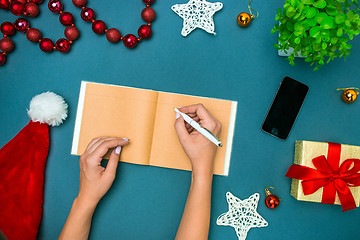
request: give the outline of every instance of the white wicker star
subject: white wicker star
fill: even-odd
[[[257,227],[264,227],[268,226],[267,221],[262,217],[256,211],[259,199],[259,194],[257,193],[254,194],[247,199],[241,200],[233,195],[227,191],[226,196],[229,208],[229,211],[220,215],[217,220],[218,225],[228,226],[232,226],[235,230],[239,240],[245,240],[248,232],[250,228]]]
[[[183,28],[181,34],[185,37],[196,28],[200,28],[212,34],[216,34],[214,31],[215,26],[213,20],[213,15],[223,7],[222,2],[210,3],[204,0],[189,0],[189,2],[185,4],[175,4],[170,8],[183,19]]]

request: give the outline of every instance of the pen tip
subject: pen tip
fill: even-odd
[[[222,143],[219,143],[218,146],[221,147],[223,146]]]

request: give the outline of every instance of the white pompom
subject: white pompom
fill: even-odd
[[[52,92],[44,92],[44,93],[37,95],[33,97],[30,103],[30,109],[28,110],[28,114],[32,121],[36,122],[45,123],[51,126],[59,126],[65,120],[67,116],[68,106],[62,97]]]

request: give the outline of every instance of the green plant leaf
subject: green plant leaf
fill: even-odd
[[[297,44],[299,44],[301,39],[298,37],[294,39],[294,43]]]
[[[324,20],[324,19],[328,18],[328,15],[324,12],[319,12],[321,13],[317,14],[316,19],[317,23],[321,24]]]
[[[304,4],[311,5],[314,3],[314,0],[302,0],[303,5]]]
[[[338,38],[336,37],[332,37],[330,40],[331,44],[336,44],[338,42]]]
[[[341,28],[340,27],[337,31],[337,35],[336,33],[337,37],[341,37],[343,34],[343,29]]]
[[[327,16],[329,17],[324,18],[321,23],[322,24],[320,24],[322,28],[327,29],[332,29],[334,26],[334,19],[335,18],[331,17]]]
[[[317,8],[322,9],[326,7],[326,4],[327,6],[326,0],[316,0],[318,1],[314,2],[313,6]]]
[[[336,24],[340,24],[344,22],[347,18],[345,14],[341,13],[339,13],[335,18],[335,22]]]
[[[286,28],[291,32],[295,31],[294,30],[294,24],[290,21],[289,20],[286,24]]]
[[[306,16],[306,18],[310,19],[315,17],[319,12],[319,10],[315,8],[312,7],[308,9],[305,16]]]
[[[288,18],[292,18],[297,12],[296,12],[295,8],[294,8],[291,6],[289,6],[286,10],[286,14],[285,14]]]
[[[309,31],[310,36],[314,38],[317,38],[320,34],[320,27],[318,26],[314,26],[316,27],[312,27]]]
[[[317,22],[315,18],[310,18],[312,19],[308,19],[304,20],[304,23],[310,27],[314,27],[317,23]]]

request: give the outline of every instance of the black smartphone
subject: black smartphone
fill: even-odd
[[[310,88],[306,85],[287,76],[285,76],[282,81],[273,101],[265,119],[262,125],[262,130],[270,134],[283,140],[285,140],[288,136],[306,96],[309,89]]]

